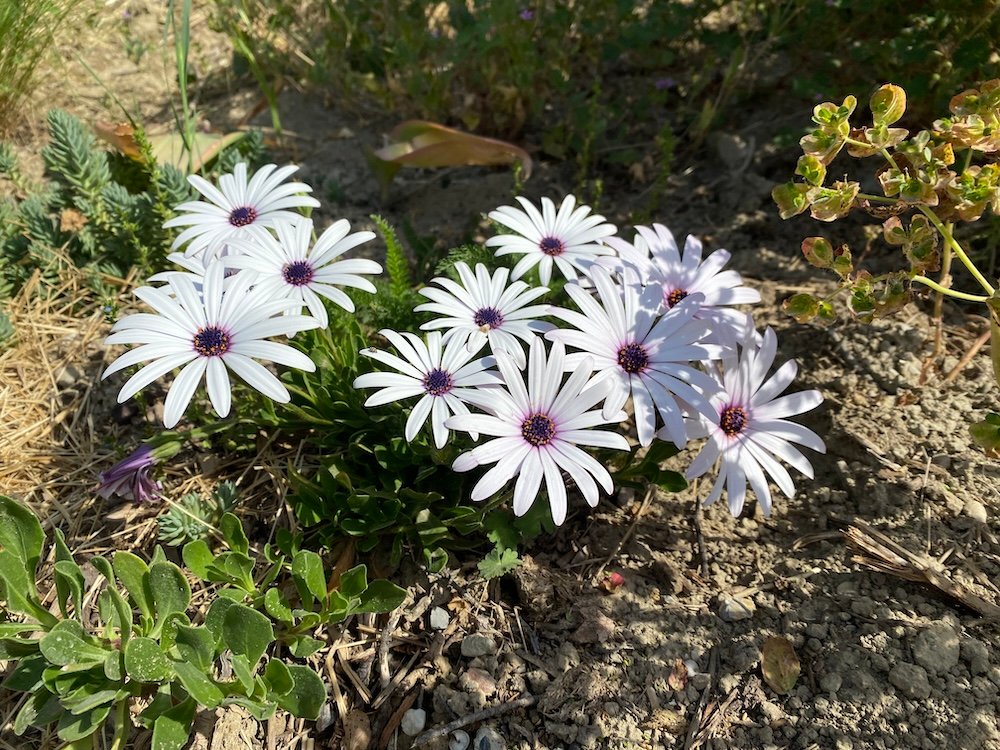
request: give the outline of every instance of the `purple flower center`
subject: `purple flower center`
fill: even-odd
[[[555,435],[556,430],[555,425],[552,419],[546,415],[541,413],[537,413],[527,417],[522,423],[521,429],[523,438],[529,443],[534,446],[539,447],[546,445],[551,442]]]
[[[423,380],[423,385],[427,393],[434,396],[440,396],[448,392],[453,386],[453,380],[451,375],[446,371],[436,367],[426,374]]]
[[[487,327],[491,329],[495,329],[501,326],[504,320],[500,311],[492,307],[485,307],[476,311],[474,315],[474,324],[480,328]]]
[[[239,207],[232,210],[229,217],[229,223],[235,227],[243,227],[252,224],[257,218],[257,211],[252,207],[245,206]]]
[[[230,348],[231,341],[228,333],[219,327],[209,326],[198,330],[194,337],[193,345],[195,350],[201,355],[205,357],[219,356],[227,352]]]
[[[719,425],[723,432],[727,435],[731,437],[735,436],[744,430],[748,421],[748,416],[746,411],[742,406],[736,405],[732,405],[723,409],[720,415]]]
[[[284,265],[282,272],[284,278],[287,283],[294,286],[301,286],[306,285],[312,281],[314,274],[314,270],[308,262],[304,261],[296,261]]]
[[[688,296],[688,292],[678,288],[666,294],[664,298],[668,308],[672,308]]]
[[[557,256],[562,254],[565,250],[565,244],[558,238],[549,236],[542,239],[539,243],[539,247],[542,253],[551,256]]]
[[[630,374],[638,373],[642,371],[648,366],[649,360],[648,354],[643,346],[637,343],[633,342],[624,345],[619,349],[617,359],[618,363],[624,371]]]

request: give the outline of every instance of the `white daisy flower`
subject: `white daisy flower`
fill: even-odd
[[[302,194],[311,192],[311,186],[298,182],[281,184],[297,170],[297,166],[277,167],[273,164],[265,165],[248,180],[246,163],[236,165],[233,173],[220,176],[218,188],[198,175],[190,175],[187,180],[208,200],[183,203],[175,209],[182,214],[163,223],[166,228],[186,226],[170,246],[175,249],[190,241],[185,253],[188,257],[206,253],[206,262],[220,252],[230,239],[255,239],[267,235],[266,228],[271,227],[279,220],[294,221],[301,218],[301,214],[286,209],[320,206],[316,199]]]
[[[342,254],[376,237],[373,232],[365,231],[349,234],[350,223],[342,219],[329,226],[312,246],[313,221],[301,218],[295,223],[275,221],[276,238],[269,233],[251,241],[234,239],[231,244],[242,252],[223,259],[227,267],[248,269],[256,274],[255,286],[274,299],[284,299],[292,303],[289,312],[300,313],[304,304],[324,329],[328,324],[328,315],[321,297],[325,297],[350,312],[355,310],[354,302],[336,286],[354,287],[372,293],[376,292],[375,286],[359,274],[381,274],[382,266],[371,260],[358,258],[336,261]]]
[[[565,350],[561,342],[553,342],[547,362],[543,339],[536,337],[530,346],[526,387],[523,374],[508,355],[499,352],[496,357],[506,389],[491,389],[489,414],[472,414],[453,417],[446,423],[448,427],[469,432],[482,432],[495,438],[459,456],[452,465],[455,470],[463,472],[484,464],[497,464],[484,474],[472,491],[473,501],[482,501],[496,494],[508,481],[517,476],[513,497],[515,514],[520,517],[531,507],[544,477],[551,514],[557,526],[565,520],[567,510],[566,485],[562,470],[573,480],[591,507],[598,503],[598,482],[607,494],[613,491],[612,479],[605,467],[578,446],[591,446],[629,451],[628,441],[617,433],[590,429],[598,425],[619,422],[626,417],[623,412],[605,419],[600,410],[590,410],[604,395],[604,388],[588,388],[593,365],[589,360],[582,360],[563,385]]]
[[[709,323],[693,319],[701,304],[698,294],[660,315],[661,292],[657,286],[642,287],[633,269],[624,269],[624,286],[617,285],[605,269],[595,265],[590,278],[595,284],[600,303],[577,284],[567,284],[565,289],[583,313],[553,307],[550,314],[575,326],[577,330],[556,329],[545,335],[551,340],[561,341],[582,351],[567,356],[567,367],[573,367],[586,357],[591,359],[597,372],[595,382],[607,381],[610,385],[603,413],[606,419],[620,411],[631,395],[640,445],[648,446],[656,434],[657,412],[665,424],[661,435],[683,448],[687,438],[682,409],[677,400],[708,415],[715,415],[702,393],[716,389],[715,381],[693,366],[692,361],[718,358],[721,353],[718,347],[702,343],[709,331]]]
[[[492,277],[484,264],[477,264],[474,276],[467,263],[459,262],[454,265],[462,284],[441,276],[431,281],[443,288],[426,287],[419,292],[431,300],[414,308],[415,312],[431,312],[446,316],[420,326],[422,330],[448,329],[442,341],[447,342],[456,337],[467,343],[468,350],[476,352],[488,341],[493,352],[502,351],[512,356],[519,367],[523,369],[525,362],[524,350],[518,339],[528,343],[538,334],[553,329],[552,324],[533,319],[548,314],[549,305],[525,306],[550,290],[546,287],[529,288],[524,281],[515,281],[508,286],[509,268],[497,268]]]
[[[161,288],[141,287],[134,293],[159,314],[140,313],[127,316],[116,323],[104,344],[142,344],[122,355],[105,370],[102,379],[127,367],[149,360],[156,360],[135,373],[124,385],[117,396],[120,404],[151,382],[179,367],[184,367],[171,384],[164,405],[164,424],[168,428],[175,426],[186,409],[203,375],[207,374],[208,393],[213,407],[220,417],[228,416],[231,405],[231,388],[227,367],[261,393],[279,402],[289,402],[289,392],[271,372],[252,358],[258,358],[310,371],[315,371],[315,365],[306,355],[287,345],[265,340],[270,336],[285,335],[318,327],[317,321],[307,316],[271,317],[285,309],[287,302],[270,300],[251,290],[252,274],[242,274],[224,289],[223,266],[217,261],[208,265],[201,294],[189,279],[181,275],[171,280],[172,296]]]
[[[746,332],[743,327],[747,319],[745,314],[727,307],[732,305],[757,303],[762,300],[757,290],[744,286],[740,274],[734,270],[722,271],[731,258],[731,254],[723,249],[716,250],[702,262],[703,245],[698,239],[690,235],[686,239],[683,255],[679,250],[674,237],[667,227],[655,223],[653,227],[635,226],[638,233],[631,244],[617,237],[606,240],[617,251],[621,261],[638,269],[643,283],[657,286],[662,291],[662,304],[667,310],[691,294],[702,294],[703,300],[695,318],[710,321],[716,334],[712,339],[732,344],[743,338]]]
[[[386,329],[380,332],[396,349],[402,357],[373,348],[361,349],[361,354],[393,367],[398,373],[374,372],[361,375],[354,381],[353,388],[382,388],[364,401],[367,408],[421,395],[421,399],[415,404],[407,420],[404,433],[407,441],[412,441],[430,415],[436,447],[440,449],[446,444],[449,433],[444,421],[453,414],[469,414],[466,402],[481,406],[489,403],[488,390],[477,387],[500,384],[499,376],[488,368],[495,363],[490,357],[470,361],[474,355],[456,338],[443,347],[441,332],[429,332],[423,341],[412,333],[399,333]]]
[[[590,266],[596,258],[614,252],[602,241],[616,232],[616,226],[606,223],[603,216],[592,214],[589,205],[575,208],[576,198],[568,194],[557,211],[554,204],[549,198],[542,198],[542,212],[524,197],[517,197],[524,210],[509,206],[503,206],[488,214],[489,218],[513,230],[517,234],[502,234],[487,239],[486,245],[499,247],[495,255],[524,254],[513,269],[512,278],[518,279],[537,264],[541,283],[547,285],[551,277],[553,263],[568,280],[576,279],[579,273],[587,274]]]
[[[770,515],[772,503],[766,472],[788,498],[793,497],[795,490],[791,477],[780,461],[788,463],[809,478],[813,477],[813,467],[793,442],[825,454],[825,444],[814,432],[785,418],[815,408],[824,400],[817,389],[779,396],[796,376],[797,364],[789,360],[768,379],[767,374],[775,358],[777,339],[773,329],[767,328],[758,347],[754,333],[747,334],[741,343],[739,355],[734,349],[723,357],[721,371],[713,372],[722,391],[710,396],[715,416],[710,420],[702,416],[689,425],[691,438],[708,436],[709,440],[685,472],[689,479],[703,475],[720,459],[720,470],[712,490],[705,502],[706,506],[719,498],[724,488],[728,491],[729,510],[737,517],[743,508],[748,483],[765,515]],[[746,327],[753,332],[752,320],[746,320]]]

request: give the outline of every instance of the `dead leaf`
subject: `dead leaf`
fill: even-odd
[[[389,135],[389,144],[377,150],[367,152],[369,164],[385,195],[394,176],[404,166],[433,168],[451,166],[490,166],[520,164],[523,178],[528,179],[532,168],[532,160],[525,150],[508,142],[474,135],[428,121],[410,120],[399,124]]]
[[[344,731],[343,747],[347,750],[365,750],[371,746],[372,740],[371,722],[366,713],[358,709],[354,709],[349,711],[343,719]]]
[[[672,666],[671,671],[667,678],[667,683],[671,690],[678,692],[685,690],[688,680],[688,670],[686,665],[682,659],[676,658]]]
[[[793,688],[800,673],[800,663],[791,643],[788,639],[781,637],[769,637],[762,647],[762,655],[761,670],[765,681],[777,694],[786,694]]]
[[[246,137],[245,132],[234,132],[223,135],[219,134],[198,132],[193,135],[191,151],[193,155],[189,160],[189,151],[185,144],[184,137],[179,133],[171,133],[147,136],[151,146],[153,155],[157,162],[163,164],[171,164],[183,172],[197,173],[218,156],[224,148],[236,143]],[[121,123],[114,125],[98,122],[94,127],[97,135],[125,155],[134,160],[141,161],[143,156],[136,140],[134,128],[129,123]]]

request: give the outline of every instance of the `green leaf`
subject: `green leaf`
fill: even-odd
[[[34,692],[43,685],[44,671],[49,667],[49,661],[41,654],[22,658],[4,680],[1,686],[9,690],[24,692]]]
[[[143,617],[149,622],[153,622],[153,599],[149,584],[148,567],[145,562],[135,555],[125,551],[119,550],[114,555],[112,565],[115,573],[128,592],[134,606],[138,608]]]
[[[193,664],[179,661],[173,663],[173,667],[181,683],[192,698],[207,709],[214,709],[223,701],[225,697],[222,691],[208,676],[204,670]]]
[[[804,155],[799,158],[795,172],[798,175],[803,177],[810,185],[817,186],[822,185],[826,175],[826,166],[822,161],[814,156]]]
[[[230,549],[245,555],[249,552],[249,543],[241,523],[238,517],[228,512],[223,515],[219,526],[225,540]]]
[[[100,728],[110,712],[111,705],[103,705],[85,713],[77,715],[65,711],[61,716],[57,728],[57,734],[62,741],[71,742],[90,737]]]
[[[169,661],[161,650],[157,642],[149,638],[132,638],[125,648],[125,668],[130,677],[138,682],[151,683],[157,683],[169,680],[173,675],[173,670]]]
[[[103,667],[105,676],[110,680],[115,681],[120,681],[124,674],[124,655],[122,651],[116,650],[111,652],[106,656]]]
[[[54,566],[54,577],[57,593],[57,601],[63,617],[68,617],[67,602],[72,597],[76,619],[80,619],[82,615],[82,603],[85,581],[82,571],[79,566],[73,560],[58,560]]]
[[[271,622],[264,614],[244,605],[235,603],[226,611],[223,623],[223,641],[233,653],[245,656],[251,667],[255,666],[268,646],[275,639]]]
[[[34,654],[39,653],[39,640],[32,638],[27,639],[17,638],[2,638],[0,641],[0,659],[5,660],[16,660]],[[35,629],[38,625],[32,625],[30,629]]]
[[[660,469],[651,479],[652,483],[656,485],[662,490],[666,492],[675,493],[680,492],[687,488],[688,484],[683,475],[678,472],[664,469]]]
[[[517,568],[522,563],[515,549],[501,549],[494,547],[477,566],[482,577],[488,580],[499,577]]]
[[[313,638],[309,636],[298,636],[289,640],[288,644],[291,654],[298,658],[306,658],[310,656],[326,645],[324,641]]]
[[[59,622],[40,640],[39,645],[41,652],[51,664],[62,666],[73,664],[95,664],[102,663],[106,658],[108,651],[95,644],[93,639],[87,635],[80,624],[74,620],[64,620]]]
[[[96,554],[94,557],[90,558],[89,562],[106,580],[109,586],[115,586],[116,580],[111,563],[105,558]]]
[[[234,673],[241,684],[245,692],[249,695],[253,693],[255,685],[254,672],[254,665],[251,665],[246,657],[242,655],[233,655],[230,660]]]
[[[833,248],[829,241],[822,237],[809,237],[802,241],[801,247],[803,255],[810,264],[818,268],[830,268],[833,262],[834,256]]]
[[[972,424],[969,428],[974,442],[987,451],[996,451],[1000,450],[1000,415],[993,413],[988,413],[983,421]]]
[[[123,690],[115,689],[105,689],[97,690],[88,685],[62,698],[62,705],[74,714],[83,714],[101,706],[111,704],[127,695]]]
[[[189,605],[191,597],[190,587],[180,568],[171,562],[158,562],[150,565],[148,579],[157,623],[160,627],[167,616],[173,613],[184,613]]]
[[[267,662],[264,671],[263,678],[271,697],[275,697],[287,695],[293,689],[294,684],[288,668],[282,661],[276,659],[272,659]]]
[[[353,608],[355,613],[380,613],[389,612],[400,606],[406,598],[406,590],[388,581],[379,579],[371,582],[360,597],[361,601],[360,605]]]
[[[101,593],[102,598],[106,597],[113,608],[116,615],[115,619],[120,636],[124,645],[131,637],[133,611],[119,591],[114,588],[106,588]],[[109,621],[105,624],[109,626],[115,624]]]
[[[208,580],[209,572],[209,568],[215,559],[215,555],[211,551],[207,543],[203,540],[199,539],[188,543],[183,547],[182,556],[185,566],[197,576],[203,580]]]
[[[906,104],[906,93],[901,87],[890,84],[884,84],[872,96],[870,100],[870,106],[873,116],[873,120],[876,125],[886,126],[894,123],[900,119],[905,112]]]
[[[305,609],[311,609],[314,598],[325,603],[327,596],[326,581],[322,561],[319,555],[307,550],[300,550],[293,556],[291,572],[293,579]]]
[[[807,293],[800,293],[786,299],[782,304],[782,307],[785,312],[795,318],[796,322],[803,323],[808,322],[817,314],[819,307],[818,301],[811,295]]]
[[[348,599],[361,596],[367,587],[367,570],[365,564],[360,564],[342,574],[338,590],[340,594]]]
[[[214,661],[216,646],[214,634],[205,626],[198,626],[178,625],[173,647],[179,660],[189,663],[203,670],[208,670]]]
[[[223,625],[227,610],[236,604],[232,599],[221,597],[214,600],[211,604],[205,618],[205,626],[213,635],[216,647],[217,648],[221,647],[223,642]]]
[[[293,622],[293,616],[292,611],[282,596],[280,591],[275,587],[267,590],[264,599],[264,605],[265,609],[270,616],[276,620],[287,623]]]
[[[772,190],[772,198],[779,209],[781,219],[788,219],[802,213],[810,206],[806,194],[810,186],[803,183],[788,182],[777,186]]]
[[[322,680],[313,670],[308,667],[300,665],[288,665],[288,671],[293,683],[291,691],[277,700],[279,706],[298,717],[313,720],[317,718],[326,700],[326,690]]]
[[[187,743],[193,721],[196,708],[195,699],[189,698],[164,712],[154,721],[151,750],[181,750]]]
[[[13,730],[16,735],[21,736],[31,726],[38,728],[42,728],[59,719],[63,715],[63,710],[59,696],[43,691],[30,697],[16,716],[13,723]]]
[[[46,624],[55,623],[55,618],[40,606],[35,584],[36,570],[41,553],[44,537],[40,523],[32,512],[9,497],[0,496],[0,578],[3,582],[3,592],[7,607],[11,610],[36,617]]]

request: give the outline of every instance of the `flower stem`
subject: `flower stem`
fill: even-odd
[[[955,239],[950,229],[944,225],[933,211],[926,206],[918,204],[917,207],[932,223],[948,245],[986,292],[988,297],[992,297],[996,290],[987,280],[971,260],[962,247]]]
[[[128,699],[120,699],[116,705],[115,710],[114,735],[109,750],[124,750],[126,742],[128,738],[129,730],[127,718],[128,714]]]
[[[984,303],[990,298],[985,296],[965,293],[952,290],[922,275],[913,276],[911,280],[926,286],[940,294],[967,301]]]

